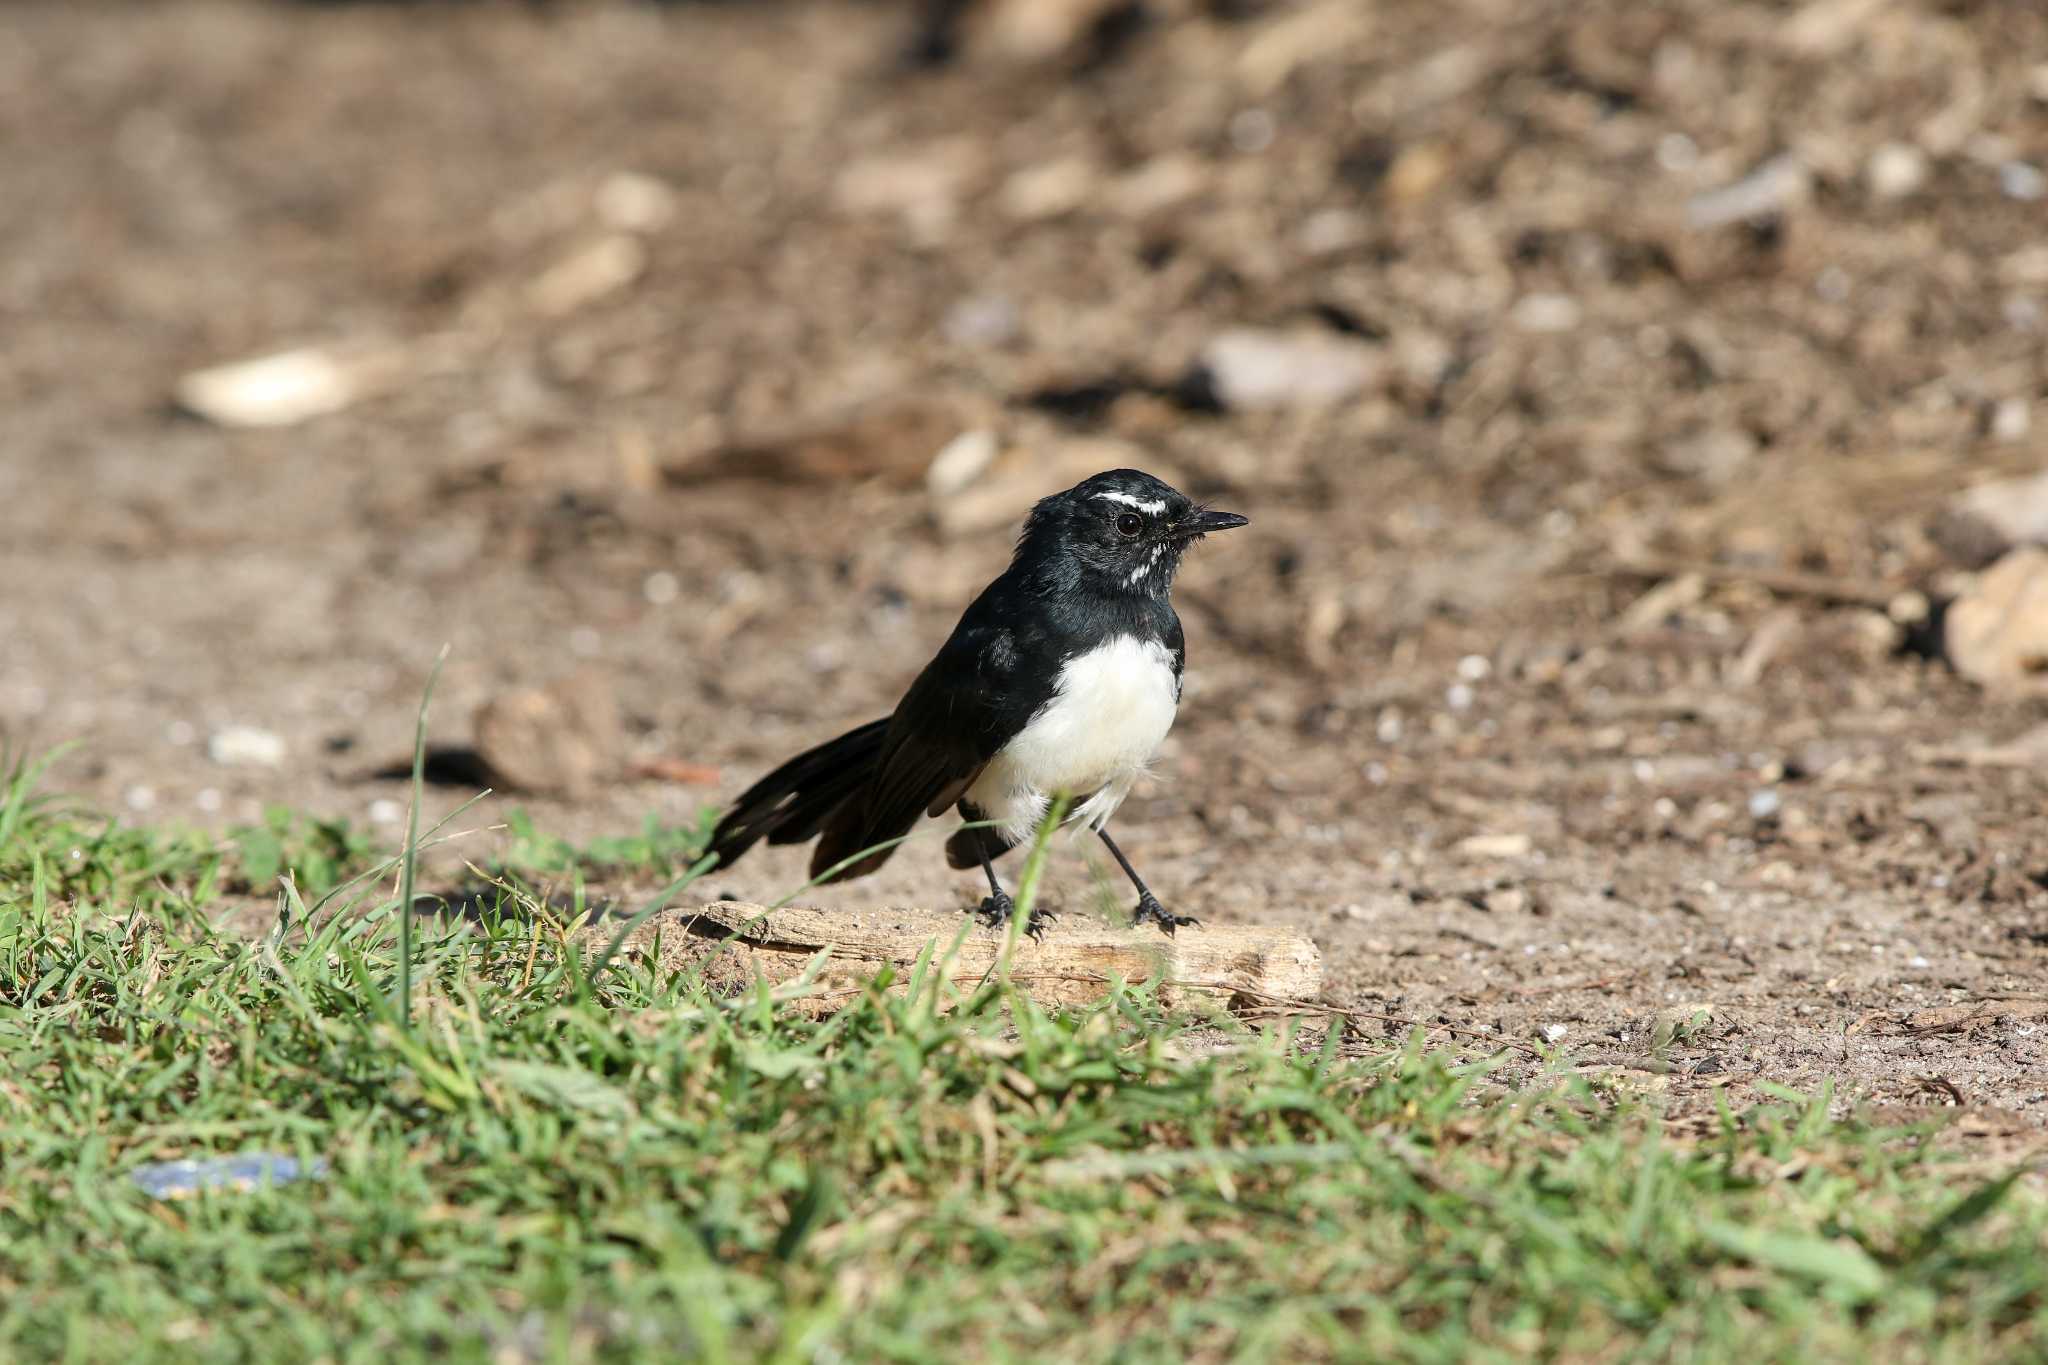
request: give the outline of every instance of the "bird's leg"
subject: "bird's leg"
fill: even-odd
[[[977,840],[982,866],[990,886],[990,894],[973,911],[984,924],[994,928],[1006,927],[1014,913],[1014,901],[1001,887],[985,842]],[[1049,921],[1057,917],[1052,912],[1034,907],[1023,931],[1035,940],[1043,935]],[[971,823],[983,817],[963,801],[958,806],[959,813]]]
[[[1140,877],[1130,862],[1104,829],[1097,830],[1100,838],[1139,892],[1139,900],[1132,917],[1133,928],[1148,922],[1154,924],[1163,932],[1171,937],[1179,926],[1200,924],[1192,917],[1174,914],[1166,910]]]

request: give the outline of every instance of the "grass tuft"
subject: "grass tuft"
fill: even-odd
[[[208,912],[234,850],[160,831],[117,831],[33,794],[17,763],[5,799],[17,813],[0,880],[0,1359],[29,1361],[885,1359],[1368,1360],[1994,1360],[2048,1351],[2048,1208],[2031,1176],[1950,1165],[1928,1134],[1834,1117],[1831,1094],[1786,1091],[1702,1128],[1666,1123],[1653,1097],[1591,1086],[1567,1073],[1502,1097],[1485,1058],[1370,1042],[1318,1023],[1265,1030],[1167,1017],[1147,988],[1117,987],[1096,1007],[1053,1015],[999,987],[944,997],[935,972],[906,972],[824,1019],[791,1012],[767,989],[727,998],[653,955],[573,934],[516,884],[469,917],[411,917],[382,862],[310,906],[286,873],[289,927],[252,941],[215,930]],[[260,1152],[327,1164],[323,1175],[272,1188],[158,1202],[129,1178],[150,1162]]]

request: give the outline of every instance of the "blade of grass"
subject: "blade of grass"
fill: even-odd
[[[423,801],[423,780],[427,727],[432,694],[440,672],[450,653],[450,645],[443,644],[426,682],[417,716],[406,840],[401,862],[399,942],[399,997],[397,1013],[401,1031],[411,1028],[412,945],[413,900],[418,850],[419,811]]]
[[[1010,963],[1019,939],[1029,921],[1049,855],[1050,841],[1064,819],[1070,803],[1070,796],[1063,793],[1056,795],[1038,826],[1019,881],[1003,951],[998,964],[998,975],[1006,985],[1009,980]]]

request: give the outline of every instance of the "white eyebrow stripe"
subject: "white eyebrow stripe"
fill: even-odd
[[[1142,512],[1156,515],[1164,512],[1167,503],[1163,500],[1142,500],[1133,495],[1117,491],[1103,491],[1092,496],[1098,499],[1109,499],[1132,507]]]

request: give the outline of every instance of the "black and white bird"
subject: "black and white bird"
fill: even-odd
[[[889,859],[897,840],[920,819],[956,809],[971,825],[950,836],[945,849],[952,868],[983,868],[991,891],[977,909],[990,924],[1005,921],[1014,909],[994,870],[993,859],[1031,837],[1057,795],[1070,797],[1069,820],[1095,830],[1139,892],[1133,924],[1151,923],[1168,933],[1194,920],[1168,912],[1111,839],[1105,825],[1143,773],[1174,721],[1182,686],[1185,637],[1168,595],[1183,552],[1206,534],[1248,524],[1243,515],[1207,510],[1149,473],[1122,468],[1100,473],[1034,506],[1008,568],[979,595],[891,714],[788,760],[740,796],[718,824],[709,849],[728,867],[759,840],[788,845],[818,838],[810,874],[843,880],[871,873]]]

